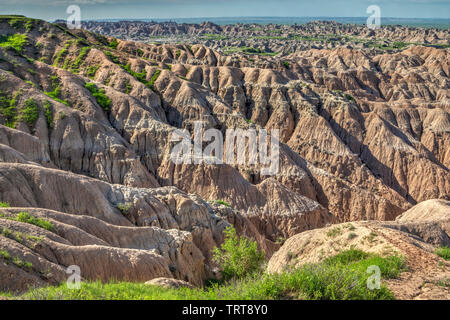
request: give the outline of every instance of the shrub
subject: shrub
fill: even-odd
[[[21,91],[17,91],[17,92],[12,99],[8,96],[2,92],[0,90],[0,115],[4,117],[5,119],[5,125],[11,128],[14,128],[16,123],[17,117],[17,98]]]
[[[216,247],[212,250],[214,255],[213,260],[221,267],[224,280],[244,278],[242,277],[260,271],[264,258],[263,252],[259,251],[256,241],[254,241],[244,237],[239,238],[236,233],[236,231],[233,227],[229,227],[224,231],[225,235],[225,239],[223,244],[221,245],[220,249]]]
[[[22,120],[32,127],[38,118],[39,114],[39,109],[38,105],[34,99],[30,98],[25,101],[25,106],[23,110],[22,111]]]
[[[113,55],[110,51],[106,51],[104,52],[107,57],[111,59],[111,61],[117,64],[119,61],[117,57]]]
[[[111,42],[110,41],[108,46],[111,48],[116,49],[117,49],[118,44],[119,44],[117,39],[115,37]]]
[[[60,50],[57,54],[53,64],[53,66],[57,67],[63,58],[67,55],[69,46],[70,46],[70,42],[69,42],[65,44],[64,48]]]
[[[288,61],[284,61],[283,64],[284,67],[288,69],[290,68],[290,65]]]
[[[44,111],[48,128],[52,128],[53,126],[53,115],[52,106],[51,104],[47,99],[44,103]]]
[[[335,238],[337,236],[342,234],[342,231],[340,227],[335,227],[331,229],[327,232],[326,236],[327,235],[328,237]]]
[[[87,71],[87,76],[92,79],[93,78],[100,67],[100,65],[95,65],[93,66],[89,66],[89,67]]]
[[[227,207],[231,207],[232,206],[228,203],[222,200],[216,200],[216,203],[223,205]]]
[[[34,225],[40,227],[49,231],[54,231],[54,227],[52,223],[49,221],[41,218],[37,218],[26,212],[21,211],[23,212],[19,212],[19,213],[15,219],[17,221],[26,223]]]
[[[442,246],[437,249],[436,249],[435,253],[441,257],[446,260],[450,260],[450,248],[446,246]]]
[[[78,56],[75,60],[72,65],[72,70],[74,73],[78,73],[79,72],[79,68],[83,60],[86,56],[88,53],[90,49],[90,47],[82,47]]]
[[[112,102],[106,94],[104,89],[98,89],[96,85],[93,83],[86,83],[85,86],[91,93],[94,98],[96,98],[97,103],[106,111],[109,111],[110,106]]]
[[[7,202],[1,202],[0,200],[0,208],[6,208],[10,207],[9,203]]]
[[[158,78],[161,72],[161,70],[156,70],[152,77],[149,81],[147,85],[154,91],[154,84]]]
[[[0,47],[8,48],[12,48],[18,52],[22,52],[23,48],[23,47],[27,42],[27,36],[23,34],[15,34],[7,37],[3,36],[0,36]]]
[[[118,203],[120,204],[116,204],[118,205],[116,206],[123,215],[129,215],[129,211],[131,207],[131,204],[129,203]]]
[[[54,100],[64,104],[67,106],[69,106],[69,104],[66,100],[62,100],[61,97],[61,83],[60,85],[58,76],[53,76],[51,77],[52,81],[52,91],[46,91],[43,93],[50,97]]]

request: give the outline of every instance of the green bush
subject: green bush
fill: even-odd
[[[58,76],[53,76],[51,77],[52,83],[52,91],[46,91],[43,93],[50,97],[54,100],[61,103],[66,104],[64,105],[69,106],[69,104],[66,100],[62,100],[61,97],[61,84],[60,84]]]
[[[116,206],[122,214],[126,216],[129,215],[129,211],[131,207],[131,204],[129,203],[120,203]]]
[[[21,211],[17,216],[16,221],[22,222],[34,225],[40,227],[49,231],[54,231],[54,227],[52,223],[49,221],[41,218],[37,218],[26,212]]]
[[[216,200],[216,203],[219,204],[223,205],[227,207],[231,207],[231,206],[228,202],[221,200]]]
[[[110,106],[112,102],[106,94],[104,89],[98,89],[96,85],[93,83],[85,83],[85,88],[89,90],[94,98],[96,98],[97,103],[106,111],[110,111]]]
[[[0,36],[0,47],[8,48],[12,48],[18,52],[22,52],[23,48],[23,47],[27,42],[27,36],[23,34],[17,34],[11,35],[7,37],[3,36]]]
[[[68,49],[70,46],[70,42],[67,42],[64,47],[64,48],[60,50],[57,54],[53,64],[53,66],[58,67],[58,66],[63,58],[68,54]]]
[[[435,253],[441,257],[446,260],[450,260],[450,248],[446,246],[442,246],[437,249],[436,249]]]
[[[216,247],[212,250],[214,255],[213,260],[219,265],[222,270],[223,279],[225,280],[242,278],[250,274],[256,273],[261,270],[261,267],[264,260],[264,254],[258,249],[257,242],[244,237],[239,238],[236,233],[236,231],[233,227],[229,227],[224,231],[225,237],[224,243],[221,245],[220,249]]]
[[[22,118],[24,122],[31,126],[35,123],[38,118],[39,114],[39,109],[38,105],[34,99],[30,98],[25,101],[25,106],[22,111]]]
[[[47,99],[44,103],[44,111],[48,128],[52,128],[53,126],[53,114],[52,105]]]
[[[118,44],[119,44],[117,39],[115,37],[111,42],[110,41],[108,46],[111,48],[116,49],[117,49]]]
[[[50,231],[54,232],[54,228],[53,224],[49,221],[41,218],[37,218],[33,216],[27,212],[22,211],[15,215],[10,215],[0,214],[0,218],[17,221],[34,225],[47,230]]]
[[[90,49],[90,47],[82,47],[78,56],[73,63],[71,68],[74,73],[78,73],[81,64],[88,53]]]
[[[10,207],[10,204],[7,202],[1,202],[0,200],[0,208],[6,208]]]
[[[93,66],[89,66],[87,72],[87,76],[92,79],[93,79],[96,73],[100,67],[100,65],[95,65]]]
[[[17,98],[20,93],[20,91],[17,92],[12,99],[9,96],[4,93],[0,91],[0,115],[4,117],[5,119],[5,125],[11,128],[15,128],[16,123],[17,119]]]

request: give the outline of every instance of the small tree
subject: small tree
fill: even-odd
[[[213,260],[221,267],[224,281],[234,278],[241,278],[247,275],[259,271],[264,260],[264,254],[258,249],[257,242],[244,237],[239,238],[234,227],[231,226],[225,229],[225,238],[224,242],[221,246],[219,250],[216,246],[213,250],[214,255]]]

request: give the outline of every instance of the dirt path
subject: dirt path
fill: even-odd
[[[373,226],[369,226],[372,230],[385,238],[400,250],[407,259],[408,271],[401,274],[400,278],[386,281],[387,286],[392,290],[397,299],[450,299],[450,291],[449,287],[450,281],[450,262],[443,260],[436,255],[420,249],[414,241],[406,235],[399,238],[398,233],[393,237],[394,232],[389,229]]]

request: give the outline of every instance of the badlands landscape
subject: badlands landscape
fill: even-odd
[[[65,283],[69,266],[80,266],[82,281],[106,283],[112,281],[173,287],[186,286],[199,291],[212,280],[222,278],[212,250],[224,243],[224,231],[232,225],[239,236],[255,240],[265,259],[264,274],[280,274],[310,264],[317,264],[349,250],[385,257],[394,255],[405,260],[399,274],[382,281],[394,299],[450,299],[449,283],[450,209],[450,30],[387,26],[377,30],[329,22],[316,22],[299,26],[259,25],[180,25],[175,23],[83,22],[82,29],[68,30],[65,25],[18,16],[0,16],[0,293],[6,299],[20,298],[30,290]],[[214,128],[224,132],[229,128],[280,130],[280,171],[274,176],[261,175],[260,165],[198,164],[174,164],[169,155],[175,144],[170,138],[175,129],[186,129],[192,134],[195,121],[202,121],[204,129]],[[277,298],[306,298],[288,291]]]

